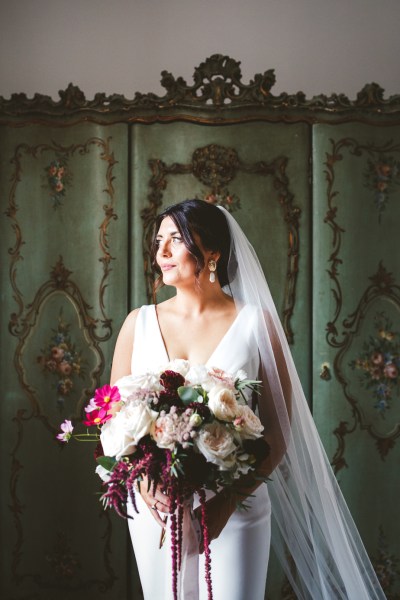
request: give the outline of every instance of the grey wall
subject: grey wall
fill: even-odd
[[[12,92],[43,93],[58,98],[58,89],[65,89],[69,82],[76,83],[90,99],[98,91],[121,93],[131,99],[135,91],[160,93],[160,73],[164,68],[191,82],[193,68],[213,53],[227,54],[242,61],[243,80],[245,84],[255,73],[271,68],[276,68],[277,80],[273,93],[303,91],[309,96],[320,93],[342,92],[353,98],[366,82],[375,81],[385,88],[386,96],[400,92],[400,36],[398,32],[400,20],[400,0],[68,0],[0,0],[0,94],[7,99]]]

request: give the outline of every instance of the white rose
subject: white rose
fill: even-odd
[[[122,398],[126,399],[133,396],[134,397],[138,390],[143,390],[160,391],[162,387],[159,381],[159,373],[149,372],[134,376],[132,375],[125,376],[116,381],[115,384],[118,388]]]
[[[145,402],[136,402],[123,406],[117,414],[103,425],[100,437],[105,456],[114,456],[118,460],[123,456],[131,454],[135,452],[137,443],[146,435],[150,433],[151,426],[153,422],[157,417],[158,413],[151,410]]]
[[[153,422],[151,429],[151,436],[155,441],[158,447],[173,450],[175,446],[177,439],[176,420],[173,414],[167,414],[163,416],[159,416],[155,422]]]
[[[199,431],[198,435],[195,439],[195,445],[208,462],[218,465],[221,470],[231,469],[235,464],[235,455],[236,447],[232,436],[225,426],[217,422],[207,424]]]
[[[182,359],[175,359],[172,361],[170,361],[163,371],[167,370],[171,370],[182,375],[184,377],[186,377],[186,375],[190,368],[190,364],[189,361]]]
[[[235,393],[232,389],[224,387],[220,385],[216,385],[208,392],[208,406],[215,416],[218,419],[226,421],[233,421],[238,411],[238,405]]]
[[[240,432],[240,436],[245,439],[255,439],[261,437],[263,432],[264,428],[256,414],[253,411],[248,405],[238,405],[236,416],[234,423],[236,430]]]
[[[206,389],[205,387],[210,380],[207,367],[204,365],[193,365],[186,374],[185,378],[188,383],[189,381],[191,385],[199,385]]]

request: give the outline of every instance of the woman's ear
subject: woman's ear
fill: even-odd
[[[219,259],[221,255],[222,254],[218,251],[209,251],[207,258],[207,260],[209,260],[211,259],[216,261],[216,263]]]

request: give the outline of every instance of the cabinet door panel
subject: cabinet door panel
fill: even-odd
[[[132,129],[132,197],[133,201],[132,290],[133,306],[138,306],[152,297],[149,279],[143,282],[143,263],[148,274],[148,245],[155,217],[164,207],[187,198],[196,197],[223,204],[232,211],[257,251],[264,269],[291,345],[305,390],[309,394],[310,332],[310,271],[309,134],[308,126],[301,124],[292,125],[282,124],[252,123],[228,126],[203,126],[187,123],[174,123],[166,125],[135,125]],[[275,560],[271,560],[266,596],[271,600],[284,597],[287,592],[287,585]],[[159,299],[166,298],[165,292],[160,292]]]
[[[174,123],[167,125],[134,125],[132,133],[133,180],[132,189],[134,216],[132,227],[134,233],[132,294],[135,307],[146,301],[146,283],[142,282],[143,260],[149,272],[147,250],[155,215],[164,207],[187,198],[196,197],[222,203],[232,211],[256,249],[264,268],[288,336],[292,342],[294,354],[306,388],[308,384],[307,364],[309,348],[309,247],[308,130],[305,124],[288,125],[260,123],[252,123],[229,126],[203,126],[187,123]],[[148,285],[147,290],[150,298],[152,287]]]
[[[400,301],[400,259],[397,230],[400,217],[400,127],[369,126],[354,123],[340,126],[319,125],[314,127],[314,233],[313,238],[314,354],[313,377],[314,417],[357,525],[384,583],[386,594],[393,593],[394,572],[389,572],[400,553],[397,502],[400,486],[397,474],[399,457],[399,437]]]
[[[2,546],[2,597],[50,599],[86,598],[107,590],[107,598],[125,598],[128,543],[125,524],[103,511],[98,499],[100,484],[94,473],[93,445],[72,443],[66,448],[57,447],[55,436],[63,419],[81,419],[83,408],[96,386],[107,382],[115,335],[127,310],[128,282],[126,251],[127,245],[127,126],[102,127],[85,124],[76,127],[55,128],[36,126],[2,129],[0,155],[2,212],[1,224],[2,286],[1,338],[2,358],[0,367],[3,392],[1,407],[1,442],[2,534],[9,543]]]

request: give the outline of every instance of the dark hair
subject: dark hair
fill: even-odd
[[[198,276],[205,266],[202,252],[196,243],[193,236],[194,233],[198,235],[204,248],[208,250],[219,252],[220,256],[217,262],[217,273],[219,282],[222,287],[229,284],[229,279],[227,270],[230,253],[231,239],[228,223],[222,211],[214,205],[200,199],[189,199],[170,206],[157,216],[151,252],[151,259],[153,268],[156,272],[160,273],[156,258],[157,249],[156,236],[162,221],[165,217],[170,217],[178,228],[186,247],[196,261],[196,275]]]

